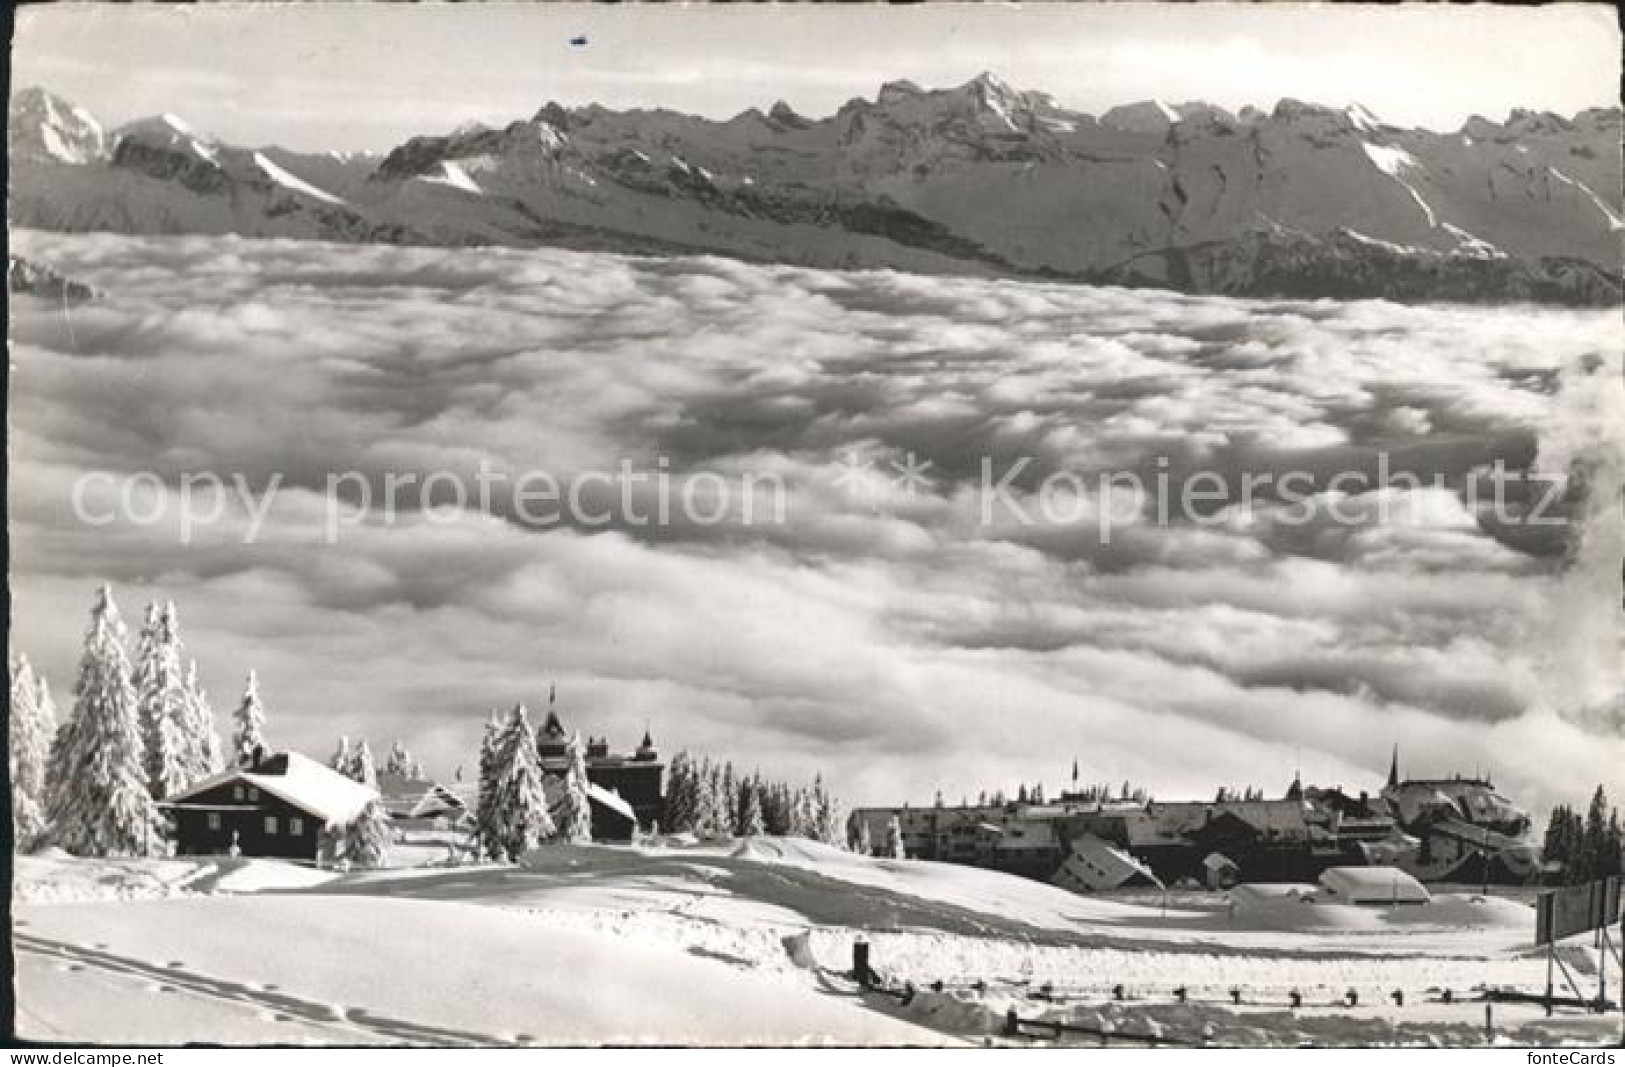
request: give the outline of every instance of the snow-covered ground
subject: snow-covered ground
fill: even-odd
[[[1449,893],[1424,906],[1378,909],[1294,902],[1231,913],[1221,897],[1185,894],[1167,906],[1080,896],[1035,882],[962,866],[863,858],[799,840],[758,839],[642,848],[557,846],[532,853],[522,865],[408,868],[339,874],[265,860],[79,861],[59,854],[19,859],[17,879],[18,1025],[27,1037],[133,1041],[495,1043],[663,1042],[932,1044],[999,1039],[1006,1010],[1098,1028],[1104,1017],[1123,1035],[1159,1033],[1167,1039],[1247,1045],[1288,1043],[1484,1043],[1484,1006],[1474,998],[1486,987],[1544,988],[1545,958],[1531,946],[1532,910],[1522,902]],[[1494,1007],[1497,1038],[1523,1042],[1607,1040],[1618,1020],[1573,1014],[1545,1023],[1536,1008]],[[872,965],[911,1000],[862,991],[847,977],[856,940],[870,942]],[[1563,948],[1571,969],[1593,972],[1596,960],[1583,940]],[[1302,1010],[1287,1010],[1291,990],[1303,995]],[[410,855],[433,856],[432,841]]]

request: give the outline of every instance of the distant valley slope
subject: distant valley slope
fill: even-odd
[[[896,81],[820,120],[803,117],[782,102],[720,122],[666,111],[547,106],[499,130],[477,126],[412,138],[386,154],[301,152],[226,144],[165,113],[108,132],[87,111],[37,88],[15,94],[9,113],[12,225],[55,230],[145,233],[217,233],[391,243],[541,245],[630,252],[699,252],[810,265],[1037,277],[1243,295],[1608,305],[1622,300],[1621,111],[1597,108],[1570,117],[1515,110],[1503,124],[1476,117],[1451,134],[1393,128],[1358,106],[1341,110],[1283,99],[1271,112],[1140,101],[1092,117],[984,74],[957,88],[933,91]]]

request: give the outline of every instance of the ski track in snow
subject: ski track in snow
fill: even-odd
[[[419,1024],[362,1009],[321,1003],[289,994],[275,988],[232,981],[187,970],[182,963],[157,964],[99,949],[14,931],[14,944],[17,950],[77,966],[156,983],[156,993],[179,990],[209,998],[243,1004],[272,1014],[321,1026],[337,1026],[353,1030],[359,1042],[449,1045],[472,1047],[517,1044],[495,1036]]]

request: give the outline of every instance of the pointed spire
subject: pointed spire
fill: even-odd
[[[1080,769],[1079,762],[1075,756],[1072,766],[1072,772],[1071,777],[1073,785],[1076,786],[1079,780],[1080,774]]]
[[[1393,747],[1391,763],[1387,784],[1389,788],[1397,788],[1400,783],[1400,775],[1398,753],[1398,746],[1396,741]]]

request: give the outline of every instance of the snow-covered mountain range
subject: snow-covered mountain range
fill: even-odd
[[[10,107],[12,224],[43,229],[151,233],[226,233],[402,243],[552,245],[620,251],[702,252],[807,265],[1032,276],[1238,294],[1610,304],[1620,301],[1625,209],[1621,189],[1621,112],[1595,108],[1572,117],[1516,110],[1501,124],[1476,116],[1452,134],[1393,127],[1359,106],[1337,109],[1285,99],[1268,111],[1144,100],[1091,117],[985,74],[959,87],[932,91],[897,81],[816,121],[781,103],[720,122],[663,110],[616,111],[551,104],[500,129],[475,126],[410,139],[386,154],[306,153],[229,145],[166,113],[106,132],[88,112],[37,88],[16,93]]]

